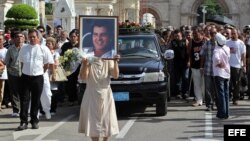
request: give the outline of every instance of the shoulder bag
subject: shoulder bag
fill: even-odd
[[[55,71],[56,76],[55,79],[56,83],[58,80],[58,82],[63,81],[67,81],[68,80],[67,77],[66,73],[62,66],[60,65],[58,65]],[[52,74],[50,77],[50,81],[52,81]]]

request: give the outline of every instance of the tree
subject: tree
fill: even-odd
[[[206,19],[207,19],[213,16],[214,15],[222,15],[224,11],[223,12],[217,0],[204,0],[204,1],[202,5],[207,6],[206,9],[207,13],[206,11]],[[198,23],[204,22],[203,21],[203,16],[202,9],[203,9],[201,5],[197,10],[197,14],[199,15],[197,18]]]
[[[15,4],[9,9],[6,15],[7,18],[9,18],[5,21],[4,22],[5,27],[8,28],[16,28],[24,30],[29,29],[35,28],[39,23],[36,10],[31,6],[26,4]]]
[[[205,0],[204,3],[205,6],[207,6],[206,11],[207,9],[206,17],[208,18],[214,15],[222,15],[223,13],[223,12],[217,0]]]
[[[53,13],[53,8],[52,3],[46,3],[45,6],[45,14],[48,15],[52,15]]]

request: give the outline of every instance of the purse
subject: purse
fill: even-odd
[[[4,69],[0,69],[0,77],[1,77],[4,71]]]
[[[55,78],[55,82],[66,81],[68,80],[67,77],[66,73],[62,66],[60,65],[58,65],[55,71],[56,77]],[[50,75],[50,81],[54,81],[52,79],[52,75]]]

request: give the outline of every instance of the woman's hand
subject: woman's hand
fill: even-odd
[[[120,60],[120,55],[118,54],[114,56],[114,61],[119,62]]]
[[[52,74],[52,81],[55,81],[56,79],[56,75]]]
[[[82,63],[81,66],[79,76],[80,74],[80,79],[84,80],[88,79],[89,69],[89,60],[88,62],[87,58],[83,58],[81,62]]]
[[[224,63],[220,63],[216,65],[217,67],[221,68],[225,68],[225,64]]]
[[[114,68],[112,74],[113,78],[116,79],[119,77],[119,67],[118,63],[120,59],[120,54],[119,56],[118,54],[114,56]]]
[[[90,65],[89,64],[89,60],[88,62],[87,58],[83,58],[82,61],[81,61],[84,66]]]

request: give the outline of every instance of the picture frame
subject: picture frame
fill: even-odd
[[[118,50],[118,17],[116,16],[95,16],[79,15],[79,20],[80,38],[80,48],[82,49],[83,53],[87,58],[90,57],[99,57],[103,59],[113,59],[116,54],[117,54]]]

